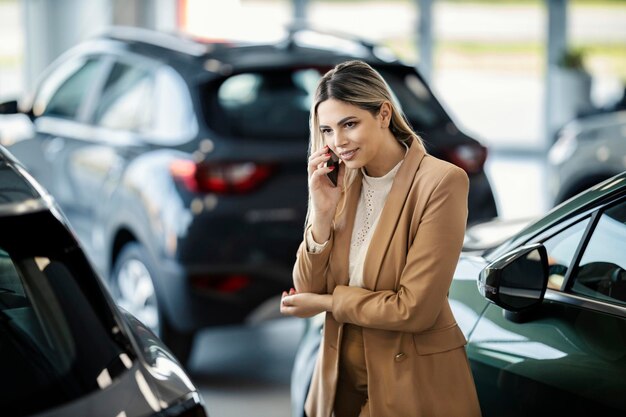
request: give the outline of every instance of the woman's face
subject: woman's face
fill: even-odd
[[[320,103],[317,108],[317,112],[320,130],[325,142],[343,161],[348,168],[358,168],[365,167],[377,157],[385,139],[384,134],[387,130],[388,123],[385,118],[384,111],[375,116],[368,111],[342,101],[334,99],[329,99]]]

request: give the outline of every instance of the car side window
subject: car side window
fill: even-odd
[[[116,63],[113,67],[105,84],[101,98],[95,112],[94,123],[103,127],[116,130],[124,130],[136,132],[144,132],[150,128],[153,122],[152,100],[153,78],[151,73],[147,70],[121,63]]]
[[[172,68],[168,66],[161,66],[155,73],[154,93],[152,102],[154,107],[154,125],[149,134],[150,143],[172,145],[183,143],[189,140],[197,133],[198,127],[189,90],[181,76]]]
[[[25,250],[25,245],[12,235],[0,234],[0,365],[2,376],[0,406],[3,415],[32,415],[62,404],[85,396],[97,390],[105,388],[132,366],[132,360],[124,346],[116,341],[110,322],[103,317],[103,308],[96,303],[103,302],[86,291],[92,277],[88,277],[85,259],[75,250],[59,250],[58,241],[53,239],[54,250],[50,257],[41,255],[42,247],[38,244]],[[16,221],[9,216],[8,220],[0,218],[0,224],[6,228],[6,221]],[[36,221],[38,225],[47,224]],[[46,228],[53,231],[58,229]]]
[[[72,60],[61,66],[56,71],[55,70],[41,87],[33,106],[33,113],[37,116],[51,116],[69,119],[75,119],[79,117],[79,112],[86,97],[99,76],[102,62],[100,59],[94,58],[89,59],[83,58]]]
[[[577,249],[582,239],[590,219],[587,218],[582,220],[551,237],[543,242],[548,254],[549,271],[548,288],[557,290],[561,289],[565,277],[572,262]]]
[[[574,272],[571,292],[591,297],[603,301],[626,305],[626,200],[604,211],[599,219],[585,248],[578,266]]]
[[[0,318],[4,319],[0,333],[4,336],[12,337],[16,346],[31,344],[44,359],[60,373],[67,372],[73,359],[72,355],[73,343],[67,322],[61,312],[61,308],[51,289],[47,286],[45,280],[41,281],[42,288],[31,288],[25,283],[8,253],[0,249]],[[21,261],[21,268],[36,272],[40,266],[50,262],[48,258],[35,258]],[[45,295],[45,304],[36,298]],[[3,346],[12,346],[3,339]],[[17,360],[8,353],[8,360]]]

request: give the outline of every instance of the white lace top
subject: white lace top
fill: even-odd
[[[349,285],[354,286],[363,287],[363,269],[367,250],[381,213],[393,183],[395,176],[403,161],[403,159],[393,168],[388,173],[381,177],[369,177],[362,168],[363,177],[361,194],[357,207],[354,226],[351,241],[349,260]]]
[[[363,268],[367,251],[370,241],[391,188],[396,174],[404,159],[382,177],[372,177],[367,175],[364,169],[361,169],[363,176],[361,194],[357,207],[351,241],[349,260],[349,285],[363,287]],[[314,241],[310,227],[306,234],[307,248],[310,252],[318,253],[326,246],[327,242],[320,244]]]

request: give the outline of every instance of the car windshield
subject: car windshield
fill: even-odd
[[[240,72],[223,79],[206,84],[203,88],[203,106],[208,124],[213,130],[229,136],[250,139],[288,140],[309,136],[309,113],[316,85],[320,77],[331,67],[299,67],[248,72]],[[378,69],[391,88],[397,101],[415,129],[420,130],[438,125],[448,121],[448,117],[422,81],[413,71],[404,67],[386,66]]]
[[[108,386],[117,377],[132,365],[132,356],[111,312],[88,262],[67,231],[49,210],[32,213],[0,217],[0,351],[0,372],[2,376],[0,402],[3,415],[21,416],[28,415],[57,406]]]

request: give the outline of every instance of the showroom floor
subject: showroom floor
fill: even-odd
[[[229,417],[246,416],[269,417],[290,417],[289,379],[298,341],[304,329],[302,320],[291,318],[280,318],[249,326],[235,326],[205,331],[197,338],[190,364],[193,380],[199,386],[210,417]]]

